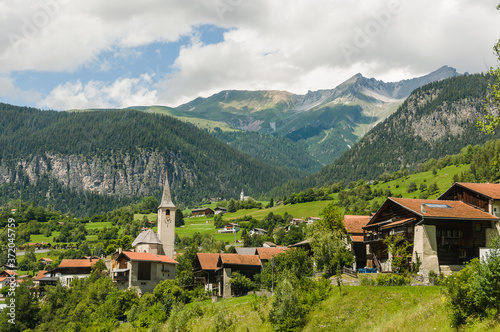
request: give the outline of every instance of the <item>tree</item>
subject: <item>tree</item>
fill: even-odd
[[[491,67],[489,72],[492,76],[496,78],[496,84],[489,85],[489,93],[485,100],[486,102],[484,107],[486,114],[484,120],[480,118],[477,121],[477,127],[482,131],[488,134],[494,134],[496,128],[500,127],[500,117],[498,114],[500,107],[500,65],[495,68]],[[493,49],[498,61],[500,61],[500,40],[498,40]],[[500,5],[498,5],[496,9],[500,9]]]
[[[303,305],[300,302],[300,297],[299,282],[292,274],[282,279],[277,287],[272,305],[272,308],[269,314],[269,319],[273,324],[276,331],[299,331],[305,320],[304,309]]]
[[[236,212],[236,202],[235,200],[231,198],[229,202],[228,203],[227,208],[227,212],[231,213]]]
[[[184,218],[182,211],[177,209],[175,212],[175,227],[179,227],[185,225]]]
[[[247,293],[250,291],[255,289],[256,287],[255,283],[250,279],[244,275],[236,271],[234,272],[233,272],[231,276],[230,283],[232,290],[235,295],[239,295]]]

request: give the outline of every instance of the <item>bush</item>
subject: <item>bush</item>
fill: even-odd
[[[375,280],[375,284],[378,286],[398,286],[409,285],[411,281],[409,277],[401,274],[387,274],[383,273],[385,274],[379,274]]]

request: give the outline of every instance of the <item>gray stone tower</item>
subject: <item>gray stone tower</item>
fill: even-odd
[[[168,179],[168,174],[166,173],[165,183],[162,197],[161,202],[158,208],[158,237],[162,245],[163,250],[163,254],[164,254],[172,258],[174,257],[175,223],[175,214],[176,208],[172,201]]]

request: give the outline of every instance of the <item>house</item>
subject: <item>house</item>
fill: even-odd
[[[111,276],[118,289],[135,288],[141,294],[148,292],[152,293],[157,284],[164,280],[175,279],[175,269],[178,262],[166,255],[160,255],[150,252],[141,252],[123,251],[114,254],[112,260]]]
[[[249,231],[249,236],[259,235],[264,236],[262,235],[267,235],[268,232],[264,229],[260,228],[254,228]]]
[[[233,223],[229,223],[224,226],[224,229],[217,231],[220,233],[237,233],[240,229],[240,225]]]
[[[364,243],[364,238],[365,232],[363,227],[367,225],[370,219],[370,216],[350,215],[344,215],[343,223],[346,230],[351,239],[350,248],[353,253],[354,253],[355,257],[356,268],[366,267],[366,246]]]
[[[217,215],[221,214],[221,215],[226,213],[227,211],[227,209],[223,207],[216,207],[214,210],[214,214]]]
[[[11,276],[17,277],[18,275],[15,271],[11,270],[5,270],[1,272],[0,273],[0,277],[13,277]]]
[[[437,200],[457,200],[476,207],[497,217],[500,217],[500,184],[484,183],[455,183],[444,193]]]
[[[257,254],[261,262],[262,266],[274,257],[284,252],[285,252],[286,248],[282,247],[271,248],[267,248],[261,247],[263,248],[257,248]]]
[[[47,266],[51,266],[53,262],[53,260],[49,258],[42,258],[38,261],[41,262],[45,265]]]
[[[9,286],[11,281],[13,280],[9,277],[3,276],[1,277],[0,278],[0,289],[6,286]]]
[[[62,285],[69,287],[71,281],[77,278],[84,278],[90,276],[92,266],[100,259],[63,259],[57,268],[53,269],[46,273],[46,276],[50,277],[54,277],[58,278]]]
[[[228,298],[232,296],[230,281],[232,273],[237,272],[253,280],[253,276],[261,272],[261,263],[259,258],[255,255],[224,254],[223,254],[220,254],[217,265],[217,276],[219,295],[225,298]]]
[[[43,270],[39,271],[37,275],[34,279],[34,284],[38,289],[40,295],[44,295],[46,286],[53,286],[57,285],[58,279],[57,277],[51,277],[47,275],[49,271]]]
[[[494,237],[499,235],[496,226],[499,219],[492,215],[462,201],[450,200],[432,200],[401,198],[388,198],[370,220],[363,228],[366,232],[365,237],[365,243],[367,247],[367,267],[376,267],[380,271],[391,270],[391,257],[387,254],[384,240],[391,235],[400,235],[413,244],[413,253],[412,262],[421,261],[420,272],[426,276],[431,271],[445,273],[462,268],[465,263],[475,257],[479,257],[479,248],[489,246]]]
[[[274,243],[269,241],[264,241],[266,242],[263,242],[262,246],[265,248],[271,248],[276,247],[278,246]]]
[[[216,272],[219,266],[217,266],[220,254],[216,253],[197,253],[196,259],[195,259],[193,272],[194,274],[194,281],[195,285],[201,284],[205,286],[205,291],[216,291],[218,288],[217,276]]]
[[[306,221],[307,225],[310,225],[323,219],[320,218],[318,217],[309,217]]]
[[[299,224],[304,223],[304,219],[300,218],[292,218],[290,222],[290,225],[294,225],[298,226]]]
[[[214,211],[210,208],[197,208],[199,209],[194,209],[191,211],[194,217],[195,216],[203,216],[214,215]]]

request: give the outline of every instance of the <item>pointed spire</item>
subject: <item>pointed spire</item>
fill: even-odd
[[[175,208],[175,206],[173,202],[172,201],[169,184],[168,179],[168,175],[166,172],[166,176],[165,183],[163,193],[161,201],[159,208]]]

